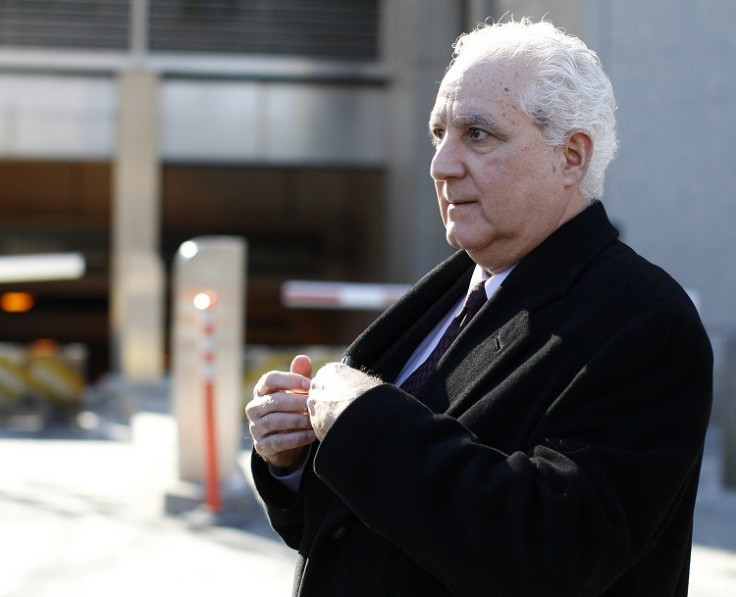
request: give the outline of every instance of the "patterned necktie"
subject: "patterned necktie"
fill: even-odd
[[[422,387],[431,373],[435,370],[440,359],[464,327],[487,301],[484,283],[479,281],[467,295],[462,310],[452,321],[444,333],[439,342],[427,359],[400,385],[401,389],[413,395]]]

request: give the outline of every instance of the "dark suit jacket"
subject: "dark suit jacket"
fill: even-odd
[[[315,447],[297,497],[271,478],[263,461],[253,457],[254,476],[273,526],[299,554],[294,595],[321,597],[550,596],[666,597],[687,594],[693,509],[712,392],[712,352],[698,315],[684,291],[670,277],[619,242],[601,204],[593,204],[524,258],[447,352],[422,391],[414,398],[391,384],[417,344],[466,289],[474,265],[463,252],[453,256],[419,282],[413,290],[369,327],[347,351],[348,362],[368,369],[388,382],[359,397],[339,418],[321,445]]]

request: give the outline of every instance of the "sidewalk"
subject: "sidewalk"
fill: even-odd
[[[163,514],[164,494],[174,481],[174,426],[169,417],[146,415],[133,426],[133,436],[129,442],[74,438],[62,432],[49,439],[2,438],[0,446],[0,597],[142,597],[175,595],[179,597],[245,595],[290,596],[294,554],[274,536],[254,502],[251,520],[244,528],[213,527],[207,517],[173,517]]]
[[[711,429],[707,438],[698,496],[695,511],[694,543],[691,568],[690,597],[736,597],[736,490],[725,490],[721,482],[721,450],[719,433],[717,427]]]
[[[164,415],[146,414],[136,419],[130,441],[83,439],[77,434],[62,431],[45,436],[0,433],[0,597],[145,597],[171,594],[179,597],[245,595],[290,596],[294,554],[273,535],[254,501],[243,528],[214,527],[206,517],[171,517],[162,513],[163,495],[174,481],[174,421]],[[736,493],[720,487],[718,434],[716,430],[709,437],[697,510],[690,596],[695,597],[733,597],[736,593]]]

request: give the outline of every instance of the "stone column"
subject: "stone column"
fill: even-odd
[[[149,381],[159,378],[163,370],[163,351],[164,275],[159,253],[160,219],[160,191],[158,77],[153,73],[140,70],[133,70],[119,74],[119,108],[117,146],[113,170],[113,183],[111,289],[111,340],[112,370],[130,381]]]
[[[382,6],[383,58],[389,69],[390,82],[387,91],[387,145],[386,149],[387,171],[387,223],[386,271],[390,280],[396,282],[412,282],[451,252],[445,240],[429,169],[433,151],[427,132],[428,119],[440,81],[451,57],[451,44],[463,29],[463,2],[456,0],[403,0],[399,2],[385,1]]]

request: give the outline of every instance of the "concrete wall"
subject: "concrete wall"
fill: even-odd
[[[375,124],[384,121],[386,111],[383,86],[312,83],[264,82],[241,80],[182,79],[167,77],[160,81],[161,158],[169,162],[325,165],[358,165],[374,167],[382,165],[384,147],[383,128]],[[120,106],[118,81],[112,75],[102,76],[0,73],[0,158],[51,159],[112,159],[115,149]]]
[[[736,79],[730,74],[736,61],[736,39],[729,30],[736,13],[736,3],[723,0],[654,0],[644,3],[633,0],[385,0],[382,10],[383,65],[367,85],[297,83],[164,78],[161,91],[162,110],[161,139],[164,160],[273,163],[343,163],[372,166],[389,165],[387,197],[389,226],[387,276],[398,281],[411,281],[449,252],[444,242],[428,170],[432,151],[426,137],[426,118],[457,34],[487,16],[545,16],[586,40],[599,53],[613,81],[619,104],[620,155],[611,167],[604,200],[628,242],[642,254],[669,270],[682,284],[699,292],[704,320],[713,331],[736,326],[736,277],[729,272],[736,245],[730,232],[736,175],[730,142],[736,132]],[[118,104],[116,82],[110,77],[62,76],[6,73],[0,74],[0,156],[7,158],[111,158],[115,141]],[[329,126],[336,117],[341,125]]]
[[[389,73],[390,82],[387,92],[387,117],[384,122],[386,142],[384,155],[388,166],[386,192],[388,224],[386,262],[387,279],[394,282],[413,282],[452,252],[446,242],[429,169],[433,151],[427,132],[427,122],[439,85],[452,54],[451,44],[463,30],[461,3],[457,0],[404,0],[400,2],[384,0],[382,16],[382,51]]]
[[[41,159],[88,159],[109,158],[113,153],[118,89],[114,79],[107,77],[94,78],[80,75],[64,76],[41,74],[36,75],[9,73],[0,73],[0,158]]]
[[[495,16],[496,20],[504,15],[512,16],[517,20],[526,16],[536,21],[544,18],[551,21],[568,32],[582,37],[582,33],[584,26],[584,15],[583,6],[586,0],[497,0],[494,2]]]
[[[736,237],[730,229],[736,217],[736,166],[732,144],[736,134],[736,78],[732,75],[736,59],[736,38],[731,31],[736,15],[736,3],[720,0],[656,0],[644,3],[633,0],[589,0],[585,17],[588,44],[596,48],[616,89],[621,146],[618,158],[610,168],[604,202],[620,226],[624,239],[643,255],[668,270],[680,283],[699,292],[702,316],[715,336],[736,323],[736,276],[731,270],[736,251]]]
[[[736,162],[731,144],[736,135],[736,77],[732,76],[736,60],[736,38],[730,28],[736,17],[736,3],[723,0],[654,0],[644,3],[634,0],[497,0],[494,4],[495,18],[507,13],[515,17],[530,16],[537,19],[545,15],[557,25],[583,38],[599,55],[613,83],[619,107],[617,115],[621,145],[619,155],[609,169],[604,202],[627,242],[649,259],[665,268],[683,285],[697,293],[703,318],[715,340],[736,325],[736,276],[729,271],[736,254],[736,237],[729,228],[736,217]]]

